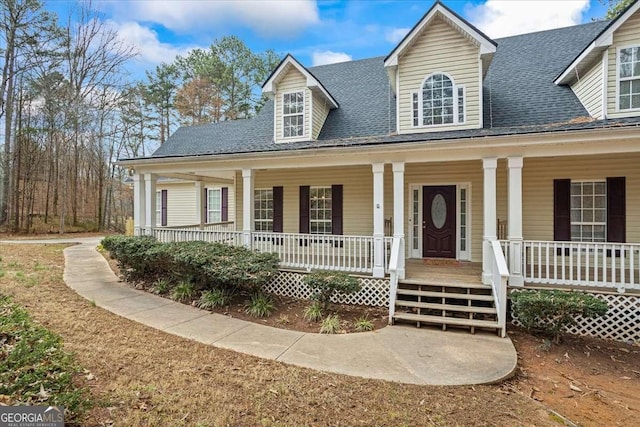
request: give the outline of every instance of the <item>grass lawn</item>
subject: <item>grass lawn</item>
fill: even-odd
[[[520,392],[517,381],[494,386],[436,387],[407,385],[324,373],[257,358],[201,344],[154,330],[96,307],[67,288],[62,279],[64,260],[61,245],[0,245],[0,293],[13,296],[13,300],[27,309],[34,319],[63,338],[65,350],[74,353],[77,363],[93,375],[89,384],[95,405],[88,413],[84,425],[163,426],[393,426],[470,425],[538,426],[557,425],[558,418],[549,413],[542,404]]]

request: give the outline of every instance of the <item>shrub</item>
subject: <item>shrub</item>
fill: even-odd
[[[168,293],[171,289],[173,285],[172,284],[170,280],[166,278],[160,278],[153,283],[151,290],[155,293],[160,295],[164,295]]]
[[[199,241],[164,243],[157,242],[154,238],[147,236],[130,237],[116,235],[106,237],[101,244],[118,263],[127,280],[136,280],[140,279],[151,280],[161,277],[166,277],[173,281],[185,281],[193,283],[197,289],[212,289],[219,288],[233,290],[241,287],[253,292],[257,291],[277,274],[279,260],[277,254],[255,252],[243,247],[234,247],[221,243],[211,243]]]
[[[354,323],[354,329],[358,332],[364,332],[371,331],[375,328],[374,327],[373,323],[365,317],[359,317]]]
[[[171,296],[172,299],[179,302],[187,302],[191,301],[194,297],[196,293],[195,287],[192,283],[186,282],[180,282],[173,290]]]
[[[252,295],[249,303],[245,309],[245,313],[254,317],[268,317],[275,310],[275,306],[271,298],[267,295],[261,293],[257,293]]]
[[[218,289],[203,291],[198,302],[198,308],[210,310],[216,307],[222,307],[229,304],[230,299],[230,295],[226,292],[222,290]]]
[[[556,290],[536,290],[534,291],[521,291],[512,293],[511,297],[514,314],[528,331],[540,331],[551,335],[555,343],[559,343],[560,333],[564,327],[574,324],[576,315],[591,318],[605,315],[608,309],[606,302],[591,295],[579,292],[572,292]]]
[[[315,322],[320,321],[323,317],[323,311],[321,303],[318,301],[314,301],[311,305],[305,308],[303,315],[305,320],[311,322]]]
[[[152,255],[154,249],[157,250],[163,245],[150,236],[129,236],[113,235],[105,237],[100,244],[109,252],[111,257],[117,260],[119,267],[127,280],[131,280],[148,279],[158,277],[163,272],[160,267],[164,264],[156,256]]]
[[[340,329],[340,320],[338,315],[328,315],[322,322],[320,330],[320,334],[336,334]]]
[[[311,289],[314,294],[313,298],[322,304],[323,309],[327,309],[329,305],[331,298],[334,294],[343,295],[354,293],[361,290],[361,286],[357,279],[343,272],[323,271],[316,271],[304,277],[303,282]]]

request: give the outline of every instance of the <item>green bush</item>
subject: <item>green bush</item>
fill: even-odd
[[[221,289],[231,291],[242,288],[255,293],[276,275],[279,261],[277,254],[252,251],[242,247],[234,247],[220,243],[209,243],[200,241],[161,243],[148,236],[137,237],[117,236],[107,236],[102,242],[102,245],[118,263],[127,280],[140,280],[151,281],[158,278],[166,278],[172,282],[192,282],[197,289]]]
[[[322,322],[320,330],[320,334],[337,334],[340,330],[340,320],[338,315],[328,315]]]
[[[156,256],[149,256],[162,245],[154,238],[150,236],[138,236],[134,237],[118,235],[106,236],[100,244],[109,252],[110,256],[118,262],[118,265],[127,280],[139,280],[144,279],[149,280],[161,276],[162,270],[159,265],[155,262]]]
[[[579,292],[552,290],[513,291],[511,297],[514,315],[528,331],[538,331],[551,335],[555,343],[559,342],[560,334],[563,328],[575,323],[575,317],[579,315],[583,317],[592,318],[606,315],[608,308],[606,302],[591,295]]]
[[[171,295],[172,299],[178,302],[189,302],[193,299],[196,294],[196,290],[194,285],[189,282],[182,282],[173,288]]]
[[[229,304],[231,297],[228,293],[222,290],[218,289],[203,291],[200,298],[198,302],[198,307],[202,309],[210,310],[216,307],[222,307]]]
[[[358,318],[354,323],[354,329],[358,332],[364,332],[371,331],[374,329],[374,325],[372,321],[371,321],[365,316]]]
[[[254,317],[268,317],[275,310],[275,306],[271,298],[267,295],[260,293],[258,293],[251,296],[251,299],[245,310],[246,313]]]
[[[323,309],[327,309],[333,294],[344,295],[358,292],[361,290],[361,286],[356,278],[342,272],[326,271],[316,271],[305,276],[303,282],[310,288],[313,293],[313,298],[322,304]]]
[[[323,311],[322,304],[318,301],[314,301],[311,305],[305,308],[303,313],[304,319],[310,322],[315,322],[320,321],[323,317]]]

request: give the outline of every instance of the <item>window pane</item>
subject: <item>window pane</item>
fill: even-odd
[[[622,109],[629,109],[631,104],[631,100],[630,96],[620,96],[619,105],[621,110]]]
[[[623,95],[627,95],[630,93],[631,87],[631,81],[624,81],[620,82],[620,94]]]
[[[632,64],[628,63],[621,63],[620,66],[620,77],[624,78],[626,77],[630,77],[632,72]]]

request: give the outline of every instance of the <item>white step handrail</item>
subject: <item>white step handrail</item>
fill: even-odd
[[[401,268],[403,249],[403,237],[394,237],[392,242],[391,253],[389,264],[390,283],[389,292],[389,317],[388,321],[390,325],[393,323],[393,318],[395,314],[395,304],[397,295],[398,279],[398,269]]]
[[[506,336],[506,317],[507,295],[507,281],[509,276],[509,272],[506,261],[500,241],[492,240],[490,253],[491,259],[491,280],[499,325],[501,338]]]

